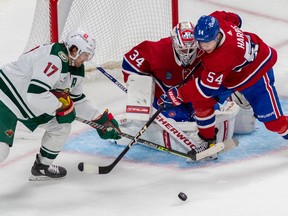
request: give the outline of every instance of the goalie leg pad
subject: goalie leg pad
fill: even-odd
[[[128,79],[128,90],[127,94],[126,111],[126,115],[127,119],[140,120],[144,121],[148,121],[150,117],[152,108],[152,104],[154,99],[154,94],[155,84],[153,79],[149,76],[134,75],[130,75]]]
[[[141,137],[142,138],[147,140],[172,149],[185,153],[190,150],[189,146],[184,146],[180,143],[173,137],[167,132],[162,129],[158,124],[154,123],[152,123],[147,130]],[[135,134],[140,130],[144,123],[143,121],[135,121],[137,120],[131,121],[131,120],[126,123],[121,125],[121,131],[125,133],[131,134]],[[122,145],[127,146],[131,141],[131,140],[124,137],[120,138],[122,139],[116,141],[115,143],[119,145]],[[189,128],[193,128],[195,127],[191,127]]]
[[[215,112],[216,116],[216,128],[218,129],[217,138],[217,142],[223,142],[224,140],[232,138],[232,137],[234,133],[235,122],[235,118],[238,113],[240,108],[239,107],[235,102],[229,101],[223,106],[222,106],[220,110],[216,110]]]
[[[234,133],[237,134],[248,134],[252,133],[255,129],[255,125],[256,119],[252,108],[248,109],[246,109],[240,108],[239,112],[236,117],[235,120],[235,124]]]

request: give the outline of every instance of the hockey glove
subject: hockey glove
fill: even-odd
[[[62,106],[56,110],[56,116],[57,122],[61,124],[64,123],[70,123],[74,121],[76,117],[76,113],[74,108],[74,104],[70,97],[69,92],[64,90],[62,91],[54,90],[50,91],[55,95],[62,104]]]
[[[171,110],[174,106],[178,106],[183,103],[183,100],[181,95],[178,91],[177,87],[172,87],[172,88],[168,90],[168,92],[160,96],[160,97],[157,102],[158,105],[164,104],[164,110]]]
[[[106,127],[105,129],[101,130],[102,129],[97,129],[97,131],[99,135],[102,139],[114,139],[116,140],[121,138],[120,134],[121,134],[118,123],[114,118],[112,114],[108,112],[107,108],[103,113],[103,114],[98,117],[97,119],[93,120],[93,121]]]

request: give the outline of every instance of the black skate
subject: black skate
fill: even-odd
[[[53,165],[45,165],[40,162],[38,154],[36,155],[36,159],[32,168],[31,167],[31,172],[32,174],[29,179],[31,181],[40,181],[44,180],[61,179],[65,177],[67,173],[66,169],[64,167]]]

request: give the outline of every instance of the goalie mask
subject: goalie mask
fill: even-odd
[[[172,45],[175,59],[178,65],[187,66],[191,64],[195,59],[197,54],[196,50],[197,50],[196,44],[194,40],[194,27],[192,23],[190,22],[180,22],[172,29],[171,34]]]
[[[70,31],[65,40],[64,43],[68,51],[69,56],[72,60],[73,63],[81,54],[81,53],[85,52],[89,54],[89,56],[88,61],[89,61],[93,58],[95,49],[95,40],[89,34],[84,31],[80,29],[75,30],[71,31]],[[74,46],[76,46],[78,50],[77,49],[77,53],[75,57],[72,56],[70,52],[71,50]]]

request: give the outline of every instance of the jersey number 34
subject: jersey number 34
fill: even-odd
[[[129,57],[131,60],[136,62],[137,63],[137,67],[140,67],[145,60],[143,57],[137,57],[139,56],[139,52],[137,50],[133,50],[133,52]]]

